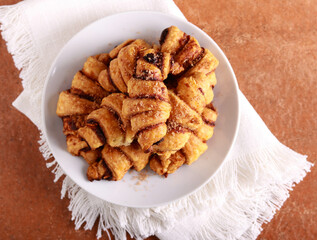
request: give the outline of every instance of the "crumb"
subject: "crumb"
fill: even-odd
[[[137,175],[138,179],[138,180],[143,181],[147,179],[149,175],[144,171],[145,172],[139,172],[138,177]]]
[[[137,176],[133,176],[132,179],[134,180],[138,180],[138,182],[136,183],[140,183],[140,184],[136,184],[136,185],[140,185],[141,184],[142,181],[146,181],[149,175],[147,172],[148,171],[144,169],[144,170],[140,172],[139,171]]]

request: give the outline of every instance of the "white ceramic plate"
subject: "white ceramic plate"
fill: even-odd
[[[193,192],[204,185],[216,172],[224,161],[229,152],[237,134],[239,119],[238,86],[234,73],[225,55],[213,40],[204,32],[192,24],[176,17],[155,12],[127,12],[103,18],[89,25],[74,36],[63,48],[55,60],[50,70],[44,89],[42,110],[44,125],[44,132],[50,148],[55,158],[64,171],[71,179],[88,192],[100,198],[115,204],[132,207],[151,207],[161,205],[183,197]],[[142,38],[150,42],[158,42],[162,30],[172,25],[178,26],[183,31],[197,38],[201,46],[209,49],[218,59],[220,63],[216,73],[218,82],[214,90],[215,95],[214,104],[220,113],[216,125],[213,138],[208,141],[209,148],[195,163],[190,166],[185,165],[166,178],[152,174],[151,170],[147,170],[148,178],[142,180],[136,171],[129,171],[121,181],[114,182],[110,181],[100,181],[88,182],[86,175],[87,163],[81,158],[72,156],[67,152],[65,137],[62,132],[62,121],[55,113],[59,92],[70,88],[72,79],[75,73],[81,69],[87,57],[103,52],[108,52],[116,45],[130,38]]]

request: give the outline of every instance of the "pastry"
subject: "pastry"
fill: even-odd
[[[126,118],[130,120],[132,130],[138,133],[138,141],[144,152],[152,152],[152,146],[159,141],[166,135],[167,129],[166,122],[170,115],[171,107],[169,102],[169,98],[167,88],[163,82],[169,71],[169,65],[164,62],[170,62],[170,54],[163,54],[154,49],[145,49],[139,53],[140,58],[136,60],[135,73],[128,82],[128,90],[129,98],[125,99],[123,103],[123,113]],[[118,56],[120,58],[121,51]],[[126,49],[122,49],[123,52]]]
[[[205,107],[213,100],[213,88],[216,83],[214,71],[218,64],[218,60],[208,51],[200,47],[196,39],[183,33],[176,27],[173,26],[164,30],[161,36],[161,49],[170,52],[176,61],[170,71],[174,75],[187,71],[183,75],[173,80],[177,82],[175,89],[169,91],[169,96],[172,109],[168,123],[168,132],[162,141],[154,147],[159,156],[150,159],[150,167],[160,175],[172,172],[169,168],[173,161],[175,154],[181,149],[185,164],[191,164],[208,148],[205,142],[211,134],[207,131],[203,137],[204,130],[209,130],[201,115],[204,111]],[[171,169],[176,170],[176,164]],[[198,132],[199,138],[194,134]],[[178,159],[182,156],[178,153]]]
[[[179,151],[175,151],[169,156],[162,158],[162,156],[154,155],[150,160],[150,168],[158,174],[166,176],[176,171],[179,167],[185,163],[189,165],[198,159],[200,155],[206,151],[208,147],[206,141],[212,137],[217,117],[217,113],[215,109],[211,103],[204,108],[202,116],[203,123],[194,131],[189,134],[188,140],[184,145]]]
[[[114,148],[106,144],[104,146],[101,152],[101,158],[99,163],[94,163],[89,165],[87,172],[87,176],[90,181],[94,180],[98,180],[105,179],[116,181],[121,180],[127,171],[132,167],[137,171],[141,171],[148,163],[150,154],[148,153],[144,153],[137,142],[135,142],[128,146],[123,146],[118,148]]]
[[[112,147],[117,147],[125,145],[129,145],[133,141],[135,133],[131,128],[130,123],[124,117],[122,113],[122,105],[126,95],[119,93],[113,93],[103,99],[100,108],[90,113],[87,117],[87,125],[79,130],[81,137],[85,139],[91,148],[94,149],[104,145],[105,141]]]
[[[79,71],[74,76],[71,87],[69,90],[61,92],[59,96],[56,112],[58,116],[62,118],[63,124],[63,132],[66,137],[67,149],[72,155],[79,156],[83,156],[84,158],[89,164],[98,160],[99,156],[98,150],[91,149],[85,140],[79,135],[78,130],[86,125],[87,116],[93,111],[100,107],[100,103],[102,98],[108,95],[108,92],[103,89],[97,82],[85,75],[83,71]]]
[[[158,174],[166,176],[174,172],[184,164],[192,165],[207,148],[206,141],[212,137],[218,113],[212,104],[213,96],[213,89],[217,82],[215,74],[215,70],[219,63],[212,53],[207,49],[202,48],[194,37],[183,32],[174,25],[161,32],[160,45],[156,44],[151,45],[142,39],[129,39],[119,44],[108,53],[103,53],[88,57],[81,70],[74,75],[70,89],[60,93],[57,105],[56,114],[63,120],[63,132],[66,137],[67,150],[73,155],[83,157],[88,164],[87,175],[88,180],[109,180],[116,181],[121,180],[129,169],[140,171],[149,164],[150,168]]]

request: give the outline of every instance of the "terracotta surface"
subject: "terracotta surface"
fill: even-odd
[[[189,21],[195,24],[209,34],[221,47],[229,59],[236,74],[241,89],[268,126],[280,141],[296,151],[307,155],[310,162],[316,162],[317,134],[316,94],[317,60],[317,0],[290,1],[204,0],[181,1],[175,0],[177,4]],[[22,114],[13,108],[11,104],[22,90],[19,72],[15,67],[11,56],[7,51],[5,43],[1,38],[0,43],[0,102],[1,119],[0,124],[0,239],[95,239],[96,227],[91,231],[75,230],[70,213],[67,209],[68,199],[60,200],[61,182],[53,184],[53,176],[47,168],[38,148],[39,134],[36,127]],[[265,225],[259,239],[317,239],[317,170],[315,166],[311,173],[290,193],[290,197],[271,222]],[[13,0],[0,0],[0,5],[11,4],[17,2]],[[105,233],[104,239],[108,239]]]

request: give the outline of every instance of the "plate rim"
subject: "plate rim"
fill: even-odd
[[[42,131],[41,131],[45,138],[45,140],[51,153],[59,167],[63,170],[64,174],[68,177],[77,185],[88,193],[104,201],[121,206],[135,208],[148,208],[157,207],[169,204],[173,202],[177,201],[195,193],[207,184],[218,172],[222,168],[224,164],[227,160],[230,153],[236,141],[239,129],[241,112],[240,111],[239,88],[237,79],[232,67],[226,55],[214,40],[206,33],[201,29],[192,23],[187,20],[175,15],[157,11],[128,11],[112,14],[99,19],[92,22],[77,32],[65,43],[56,56],[52,62],[44,82],[42,96],[41,109]],[[126,205],[103,199],[93,193],[88,191],[83,187],[78,182],[68,175],[61,165],[59,164],[59,160],[55,157],[51,147],[51,144],[47,134],[47,127],[45,119],[45,96],[47,91],[47,87],[48,83],[58,59],[62,54],[64,50],[77,35],[86,29],[89,28],[96,23],[115,16],[135,14],[152,14],[164,16],[168,16],[170,18],[175,19],[189,25],[193,28],[198,31],[210,40],[224,58],[227,65],[233,78],[234,86],[236,91],[237,113],[237,118],[235,122],[235,131],[229,148],[222,161],[215,171],[199,186],[192,190],[178,197],[168,201],[162,202],[158,204],[150,204],[141,206],[130,204],[126,204]]]

